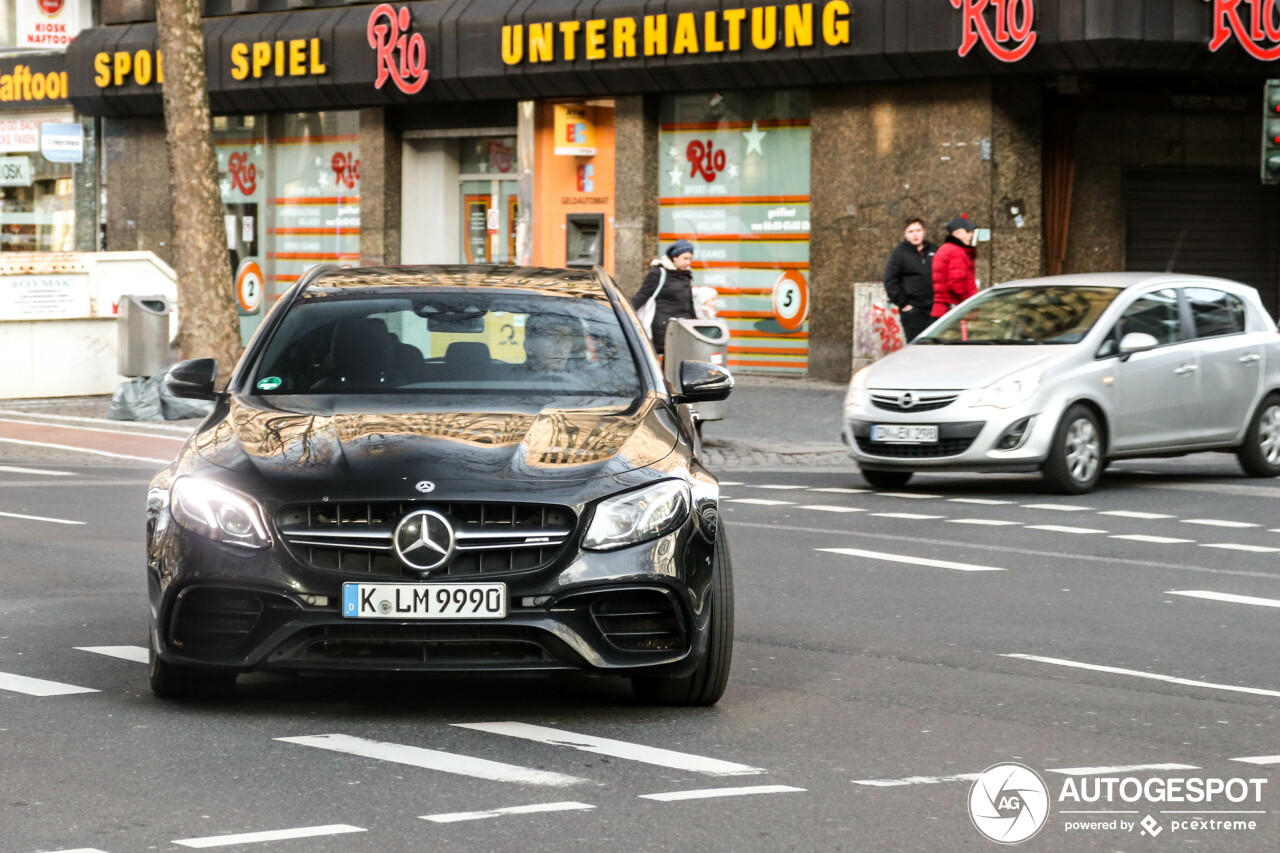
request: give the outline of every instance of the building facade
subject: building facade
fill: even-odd
[[[1227,275],[1258,287],[1272,313],[1280,312],[1280,235],[1271,227],[1280,194],[1259,180],[1263,85],[1280,53],[1274,0],[815,0],[811,2],[464,0],[367,5],[289,0],[208,0],[205,39],[230,249],[239,281],[259,277],[268,303],[314,262],[601,264],[633,291],[651,259],[674,238],[694,240],[697,283],[713,285],[732,331],[730,365],[740,369],[846,379],[853,359],[854,283],[877,280],[908,216],[924,216],[936,242],[942,222],[965,212],[982,228],[977,275],[986,283],[1042,273],[1153,269]],[[107,192],[105,247],[171,253],[172,228],[153,7],[142,0],[103,2],[100,26],[82,33],[68,49],[69,100],[80,114],[101,118]],[[264,308],[241,300],[246,332]]]

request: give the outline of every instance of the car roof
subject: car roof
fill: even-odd
[[[1116,287],[1124,289],[1149,285],[1166,284],[1175,285],[1198,284],[1217,287],[1224,286],[1228,289],[1255,290],[1251,286],[1227,279],[1178,273],[1133,272],[1075,274],[1015,280],[996,284],[997,288],[1012,287],[1063,286],[1070,287]]]
[[[354,294],[361,289],[428,288],[472,289],[477,288],[518,290],[552,296],[583,298],[609,301],[601,280],[593,271],[500,265],[417,265],[350,268],[342,269],[335,267],[320,271],[308,282],[307,290]]]

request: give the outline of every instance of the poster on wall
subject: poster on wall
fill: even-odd
[[[809,107],[807,92],[782,92],[676,96],[665,98],[661,107],[659,190],[659,228],[663,247],[680,238],[695,242],[694,284],[716,287],[718,314],[730,326],[729,366],[750,372],[805,373],[808,365],[808,283],[810,216]]]
[[[6,276],[0,279],[0,321],[66,319],[92,316],[88,275],[78,274],[62,275],[44,275]]]
[[[490,237],[489,222],[490,202],[491,198],[488,194],[480,195],[467,194],[464,199],[466,236],[465,249],[467,263],[488,263],[490,259],[489,254],[489,241]]]
[[[51,50],[64,50],[89,21],[88,11],[80,0],[16,0],[16,31],[15,45],[20,48]]]

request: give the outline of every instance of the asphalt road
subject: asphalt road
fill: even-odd
[[[1034,477],[922,476],[901,494],[870,492],[855,472],[797,467],[785,471],[735,470],[723,475],[737,589],[737,639],[730,689],[712,710],[653,709],[635,705],[624,683],[579,677],[521,681],[328,681],[243,677],[234,698],[177,703],[155,700],[146,687],[142,512],[150,456],[174,445],[160,426],[143,428],[157,438],[132,459],[57,451],[52,440],[0,447],[0,853],[220,849],[264,851],[974,851],[1002,849],[979,833],[968,810],[974,775],[995,764],[1018,761],[1043,777],[1051,804],[1040,833],[1020,847],[1036,851],[1195,850],[1258,851],[1280,849],[1280,674],[1275,627],[1280,597],[1280,482],[1247,480],[1226,455],[1116,464],[1094,495],[1047,498]],[[1262,796],[1234,802],[1221,793],[1211,803],[1062,800],[1107,778],[1147,780],[1254,778]],[[1228,830],[1195,823],[1226,820],[1256,827]]]

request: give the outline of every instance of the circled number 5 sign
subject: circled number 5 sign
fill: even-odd
[[[782,273],[772,287],[772,310],[778,322],[786,331],[799,331],[807,318],[808,310],[808,291],[806,279],[799,271],[789,270]]]
[[[240,266],[236,276],[236,294],[240,309],[247,314],[257,313],[261,307],[263,299],[264,281],[263,273],[258,263],[253,260],[245,260]]]

